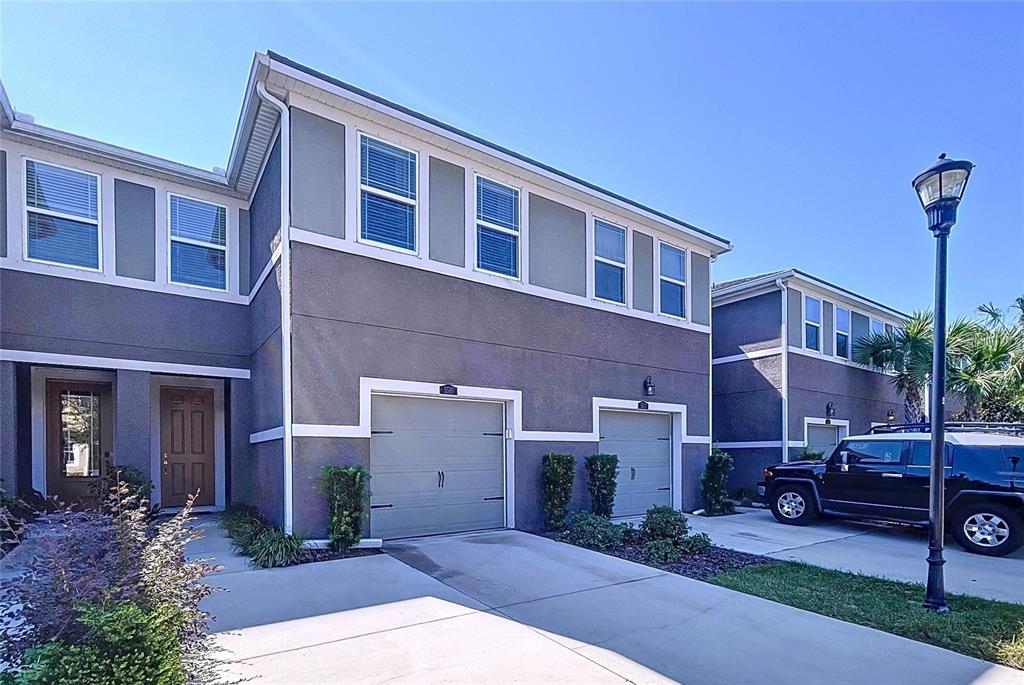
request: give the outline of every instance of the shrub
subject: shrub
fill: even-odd
[[[678,547],[681,554],[691,555],[705,553],[711,546],[711,538],[705,533],[698,533],[696,534],[687,536]]]
[[[301,552],[307,539],[305,535],[296,533],[290,534],[285,534],[282,529],[276,526],[270,526],[254,537],[246,550],[253,565],[264,568],[287,566],[297,563]]]
[[[220,526],[230,538],[235,549],[242,554],[248,554],[248,550],[254,539],[271,526],[263,517],[256,508],[249,505],[232,504],[220,515]]]
[[[127,506],[125,505],[148,507],[153,485],[151,480],[145,476],[143,472],[134,468],[108,464],[103,476],[90,483],[91,494],[106,505]]]
[[[572,544],[600,551],[620,546],[622,543],[626,525],[613,523],[607,518],[587,512],[577,512],[568,517],[567,525],[561,536],[563,540]]]
[[[798,454],[798,460],[815,461],[821,461],[824,457],[824,451],[814,450],[804,447]]]
[[[681,551],[676,545],[669,541],[664,539],[656,539],[645,543],[643,549],[643,556],[650,562],[659,565],[663,565],[672,563],[678,560],[681,555]]]
[[[370,477],[369,473],[361,466],[338,467],[332,464],[322,467],[316,486],[326,496],[329,512],[329,522],[328,531],[331,542],[331,548],[335,551],[343,551],[361,540],[365,508],[369,495],[366,487]]]
[[[689,526],[684,514],[668,506],[656,506],[649,509],[640,525],[641,539],[645,542],[665,541],[673,545],[679,545],[685,539],[689,532]]]
[[[717,448],[712,450],[701,479],[701,490],[705,515],[711,516],[734,512],[734,506],[728,495],[726,484],[728,473],[733,469],[733,460],[730,454]]]
[[[588,489],[591,499],[591,510],[594,514],[608,518],[612,516],[617,485],[618,459],[617,455],[605,454],[595,454],[586,458],[586,468],[588,475]]]
[[[575,473],[576,458],[570,454],[562,454],[550,453],[544,455],[542,465],[542,506],[545,516],[545,522],[548,530],[558,530],[564,526],[572,491]]]

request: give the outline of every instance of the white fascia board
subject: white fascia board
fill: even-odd
[[[2,115],[4,122],[9,125],[15,121],[15,112],[12,104],[9,98],[2,80],[0,80],[0,115]]]
[[[792,270],[789,275],[783,277],[788,283],[805,294],[809,291],[812,296],[820,295],[836,304],[849,305],[866,313],[879,315],[896,323],[902,323],[909,318],[907,314],[880,304],[820,280]]]
[[[251,64],[243,99],[227,164],[226,181],[233,186],[237,179],[241,164],[245,157],[245,151],[249,141],[248,132],[252,125],[252,116],[255,111],[254,102],[258,104],[259,100],[256,95],[256,83],[262,73],[265,73],[268,60],[267,55],[260,53],[256,53]]]

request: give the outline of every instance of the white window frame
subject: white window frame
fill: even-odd
[[[878,326],[880,330],[877,331],[877,334],[884,335],[885,331],[885,322],[879,319],[871,317],[869,323],[869,330],[871,334],[876,334],[875,327]]]
[[[848,360],[852,360],[852,322],[853,310],[836,304],[834,317],[835,331],[834,350],[836,356]],[[845,330],[839,328],[839,318],[838,314],[839,310],[847,311],[847,322],[848,328]],[[845,335],[847,339],[847,355],[845,356],[840,354],[838,341],[840,335]]]
[[[593,299],[602,302],[619,306],[628,306],[631,293],[631,271],[629,267],[631,250],[630,249],[630,230],[626,227],[594,215],[591,228],[593,238],[591,255],[592,259],[591,269],[594,283]],[[596,263],[601,262],[623,269],[623,301],[617,301],[599,297],[597,291]],[[608,258],[602,257],[597,254],[597,222],[622,231],[623,237],[623,245],[624,261],[620,263]]]
[[[30,157],[23,157],[22,174],[22,186],[23,224],[22,236],[23,240],[23,259],[27,262],[31,262],[96,273],[103,273],[103,255],[104,251],[103,240],[102,214],[103,210],[102,195],[102,175],[77,168]],[[29,162],[48,166],[78,173],[92,177],[96,183],[97,201],[97,219],[92,219],[52,210],[30,207],[28,203],[27,190],[27,167]],[[96,268],[29,257],[30,245],[28,232],[29,226],[28,216],[29,212],[82,223],[95,224],[97,232],[97,264]]]
[[[655,258],[656,292],[656,309],[658,316],[664,316],[675,320],[688,321],[690,312],[690,291],[687,280],[690,270],[690,249],[658,239]],[[682,286],[684,291],[684,316],[680,316],[662,311],[661,290],[661,284],[662,280]],[[662,275],[661,259],[662,245],[683,253],[684,269],[684,280]]]
[[[822,351],[822,329],[823,299],[805,294],[803,304],[803,321],[804,325],[802,330],[803,344],[803,348],[821,353]],[[809,348],[807,345],[807,325],[812,325],[818,329],[818,348]],[[818,302],[819,320],[816,322],[809,319],[807,313],[808,312],[807,305],[807,300],[814,300]]]
[[[180,193],[168,191],[166,203],[166,231],[167,237],[166,250],[167,256],[166,263],[167,283],[178,286],[199,289],[214,292],[228,292],[231,280],[231,254],[229,248],[229,240],[230,232],[228,224],[229,210],[226,205],[190,196]],[[173,280],[172,257],[173,252],[172,247],[173,241],[223,251],[225,256],[225,283],[223,288],[218,288]],[[174,236],[171,215],[171,206],[173,197],[209,205],[223,209],[225,213],[225,245],[218,245],[214,243],[176,236]]]
[[[473,259],[474,271],[522,283],[523,277],[522,250],[523,242],[523,188],[496,179],[478,172],[474,172],[473,183],[473,212],[472,216],[473,236]],[[479,182],[481,178],[487,181],[516,191],[519,221],[517,231],[478,218],[479,208]],[[480,226],[496,231],[516,236],[516,276],[490,270],[480,266],[479,257],[479,230]]]
[[[364,131],[357,131],[357,185],[359,191],[356,198],[356,220],[355,235],[356,241],[360,243],[415,256],[419,256],[420,244],[419,200],[421,195],[421,186],[422,170],[419,162],[420,158],[419,152],[379,136],[369,134]],[[414,156],[416,172],[415,192],[416,198],[408,198],[364,184],[362,177],[362,142],[364,138],[382,143],[397,148]],[[408,205],[412,207],[414,220],[413,233],[414,246],[413,250],[362,237],[362,192],[367,192],[371,194]]]

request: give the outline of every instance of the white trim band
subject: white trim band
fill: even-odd
[[[272,428],[250,434],[249,439],[250,444],[255,444],[282,439],[284,436],[284,427],[282,426]]]
[[[7,361],[70,366],[91,368],[135,370],[175,375],[207,376],[227,378],[250,379],[250,370],[241,368],[206,366],[164,362],[158,362],[113,358],[0,349],[0,360]]]
[[[781,448],[784,443],[780,440],[765,440],[767,441],[714,442],[712,443],[713,447],[721,449],[745,449],[768,448]]]
[[[778,355],[782,354],[782,347],[773,347],[760,350],[745,352],[738,354],[715,358],[712,359],[712,365],[716,365],[739,361],[751,360],[761,358]]]

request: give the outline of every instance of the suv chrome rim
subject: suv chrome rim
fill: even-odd
[[[792,519],[799,518],[806,511],[806,505],[802,496],[796,492],[788,491],[781,495],[777,501],[778,510],[784,517]]]
[[[987,513],[977,513],[969,517],[965,522],[963,528],[966,535],[971,542],[982,547],[996,547],[1002,544],[1008,539],[1010,532],[1008,523],[998,515]]]

